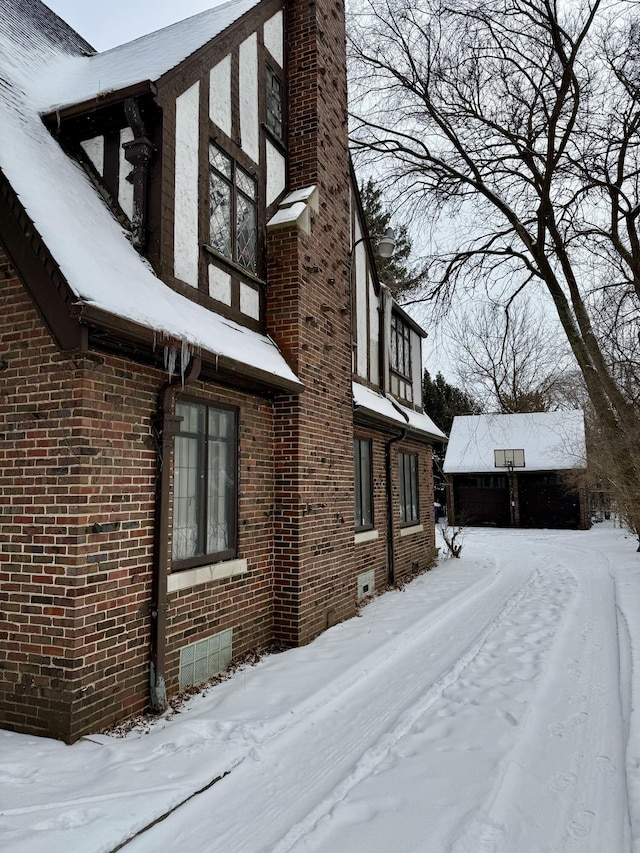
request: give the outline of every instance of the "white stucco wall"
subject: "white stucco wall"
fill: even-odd
[[[200,89],[198,81],[176,99],[175,182],[174,258],[174,273],[175,277],[193,286],[197,286],[199,249],[198,232],[198,153],[199,131],[199,101]]]
[[[133,218],[133,184],[125,178],[132,172],[133,166],[125,158],[125,153],[123,147],[125,143],[133,141],[134,137],[132,129],[128,127],[120,130],[119,167],[118,201],[124,213],[128,216],[130,220]]]
[[[209,274],[209,293],[211,297],[227,305],[231,306],[231,276],[213,264],[210,264],[208,272]]]
[[[257,34],[253,33],[250,37],[241,43],[239,53],[240,122],[242,149],[255,163],[259,163],[259,126],[258,103],[258,68],[257,45]]]
[[[266,165],[267,169],[266,188],[266,202],[268,206],[277,199],[280,194],[284,191],[286,178],[286,166],[284,157],[267,139],[266,144]]]
[[[412,329],[411,334],[412,377],[413,393],[413,403],[419,406],[422,406],[422,354],[421,350],[422,338]]]
[[[81,142],[82,147],[97,171],[102,177],[104,173],[104,137],[101,135]]]
[[[231,102],[231,57],[229,54],[210,71],[209,111],[211,120],[225,133],[230,137],[232,133]]]
[[[275,15],[266,22],[264,26],[264,44],[266,48],[282,68],[284,64],[284,47],[283,16],[282,11],[278,11]]]
[[[241,281],[240,286],[240,309],[242,313],[257,320],[260,320],[260,297],[257,289]]]

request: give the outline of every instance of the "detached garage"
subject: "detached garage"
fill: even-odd
[[[585,487],[571,488],[566,473],[586,468],[586,452],[583,411],[579,410],[505,415],[488,415],[455,417],[444,462],[444,471],[447,476],[448,511],[450,523],[478,526],[587,529],[589,525],[588,501]]]

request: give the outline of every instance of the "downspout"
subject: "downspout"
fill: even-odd
[[[169,493],[171,469],[169,463],[182,418],[174,414],[176,392],[198,379],[201,367],[201,358],[193,357],[181,381],[177,378],[166,383],[160,388],[156,421],[159,438],[157,462],[158,470],[156,496],[155,556],[153,568],[151,611],[150,674],[150,706],[153,711],[163,711],[167,706],[167,698],[165,678],[166,660],[167,588],[167,569],[170,560],[168,544],[169,506]]]
[[[385,463],[386,485],[387,511],[387,546],[388,568],[388,583],[391,587],[395,582],[395,558],[394,537],[393,514],[392,474],[391,457],[391,448],[393,444],[404,439],[407,430],[403,428],[397,435],[385,442]]]

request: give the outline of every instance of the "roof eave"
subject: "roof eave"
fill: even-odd
[[[203,376],[222,381],[226,384],[239,384],[248,389],[276,393],[299,394],[304,390],[303,384],[225,355],[199,348],[198,353],[202,360]],[[113,340],[122,341],[125,346],[129,342],[145,349],[149,355],[156,353],[159,348],[158,341],[159,333],[151,328],[127,319],[121,318],[95,306],[84,303],[76,306],[75,312],[82,318],[83,324],[94,326],[111,334]]]

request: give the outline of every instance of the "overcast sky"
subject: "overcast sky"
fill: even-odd
[[[123,43],[220,4],[223,0],[44,0],[48,6],[76,30],[97,49],[101,51]]]

